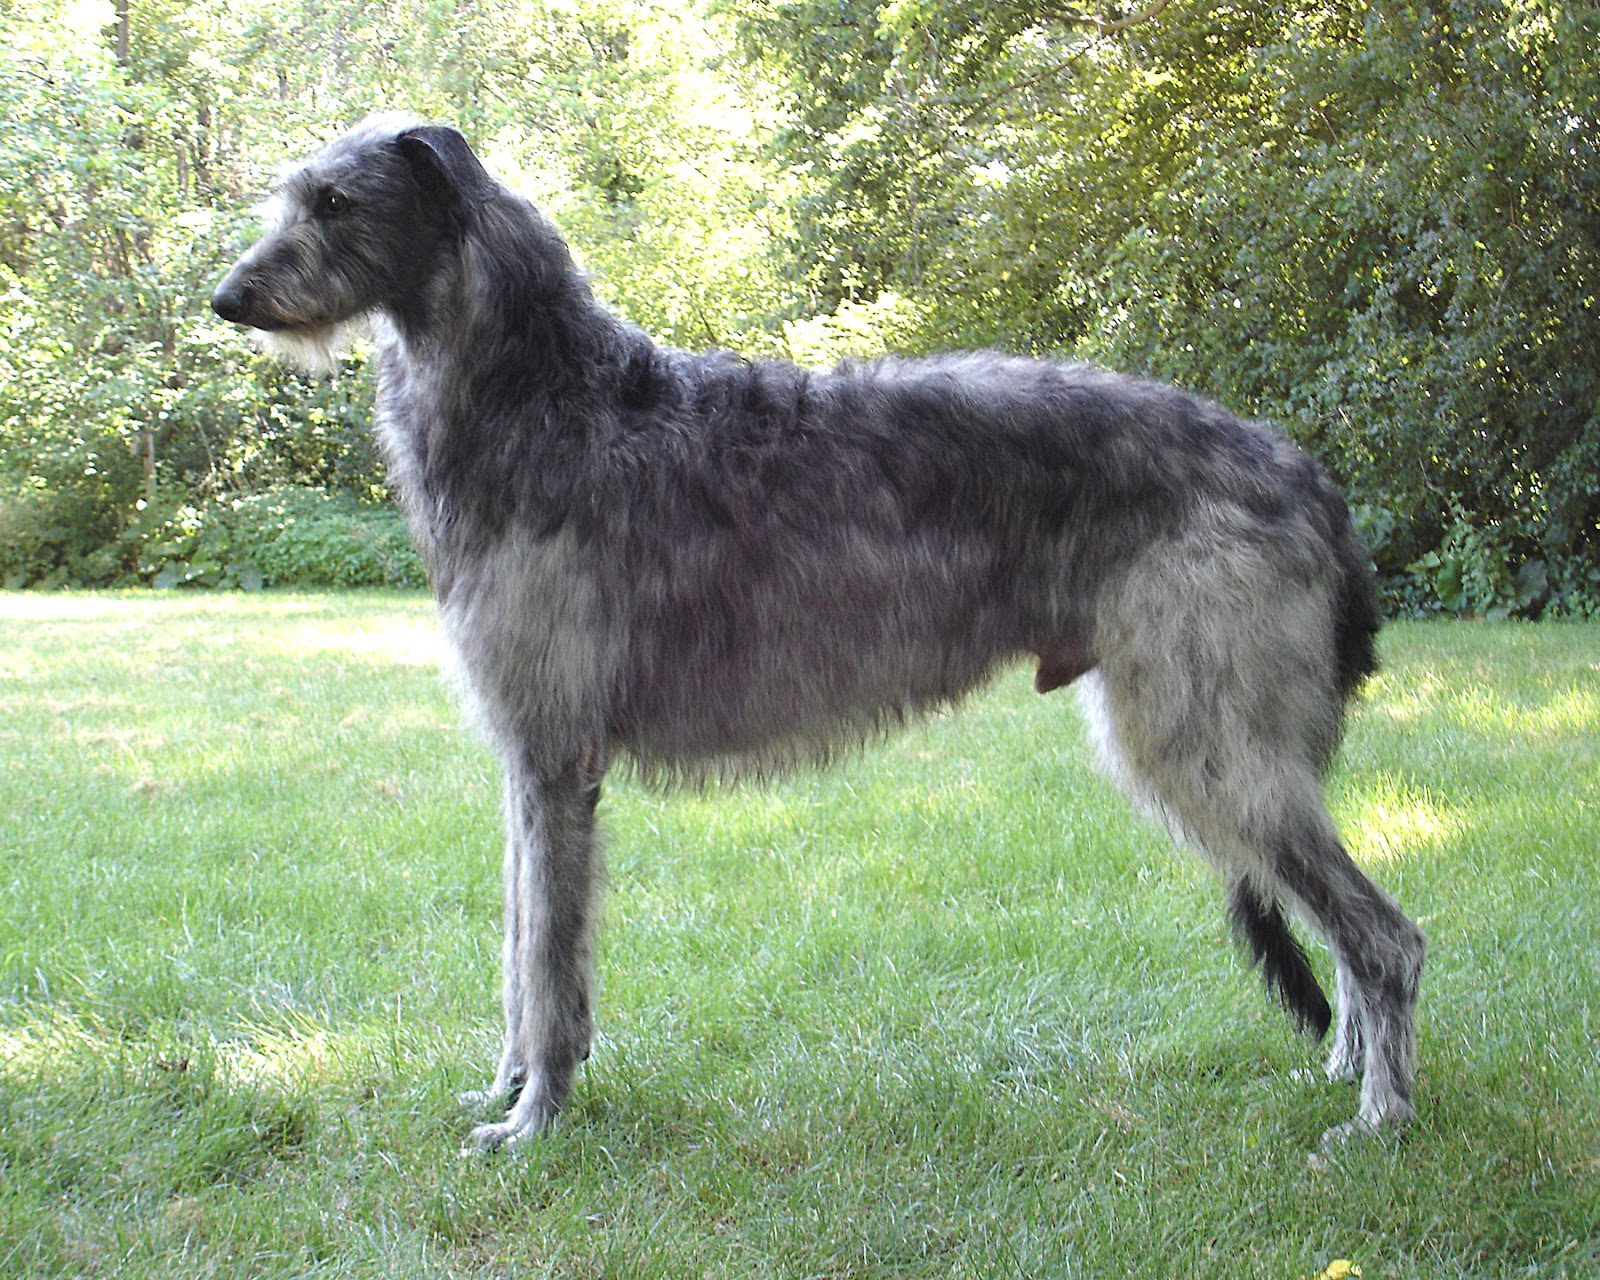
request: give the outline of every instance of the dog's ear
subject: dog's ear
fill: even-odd
[[[498,185],[478,159],[460,132],[450,127],[423,125],[408,130],[397,137],[397,145],[424,189],[452,207],[467,206],[489,200],[497,193]]]

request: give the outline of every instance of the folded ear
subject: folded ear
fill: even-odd
[[[461,133],[451,127],[422,125],[398,135],[397,144],[422,186],[450,206],[486,201],[496,194],[499,186],[474,154]]]

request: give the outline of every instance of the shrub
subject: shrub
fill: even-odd
[[[395,508],[304,488],[282,488],[241,500],[237,506],[238,548],[242,557],[256,564],[268,583],[349,587],[426,585],[423,564],[413,548],[403,519]]]
[[[157,587],[201,586],[253,589],[269,585],[352,587],[407,587],[425,584],[425,569],[410,543],[402,516],[391,507],[302,486],[280,486],[262,493],[198,507],[186,505],[169,512],[145,547],[139,566],[144,577]]]
[[[119,445],[98,453],[79,442],[73,451],[49,458],[43,475],[10,477],[0,490],[0,587],[110,586],[124,580],[132,569],[136,544],[126,540],[124,512],[134,504],[140,480],[137,462]]]

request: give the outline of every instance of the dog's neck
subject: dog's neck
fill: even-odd
[[[600,305],[552,227],[525,202],[507,197],[469,228],[424,284],[402,304],[390,307],[375,329],[380,355],[378,426],[393,486],[400,493],[425,551],[460,522],[480,530],[537,517],[535,534],[553,532],[568,520],[575,504],[575,461],[608,431],[595,414],[596,403],[609,403],[622,415],[642,396],[654,399],[666,374],[654,343]]]

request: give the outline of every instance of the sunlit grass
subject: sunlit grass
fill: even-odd
[[[601,1035],[562,1130],[517,1160],[459,1160],[458,1091],[482,1084],[496,1051],[498,800],[494,762],[460,720],[439,671],[432,609],[420,596],[0,596],[0,1276],[1309,1276],[1344,1258],[1372,1277],[1592,1276],[1600,1270],[1599,1009],[1600,627],[1397,626],[1384,633],[1385,668],[1356,717],[1331,799],[1350,846],[1431,934],[1421,1030],[1420,1123],[1404,1143],[1360,1147],[1322,1170],[1305,1159],[1320,1132],[1354,1110],[1350,1089],[1291,1077],[1318,1061],[1256,990],[1227,943],[1216,886],[1092,776],[1072,699],[1036,697],[1019,671],[977,701],[819,774],[769,788],[655,795],[620,777],[606,791],[610,883],[600,947]]]
[[[1402,786],[1376,783],[1365,790],[1359,801],[1348,805],[1342,817],[1345,840],[1369,862],[1389,862],[1419,856],[1428,856],[1442,852],[1450,841],[1464,829],[1468,817],[1436,795]]]

